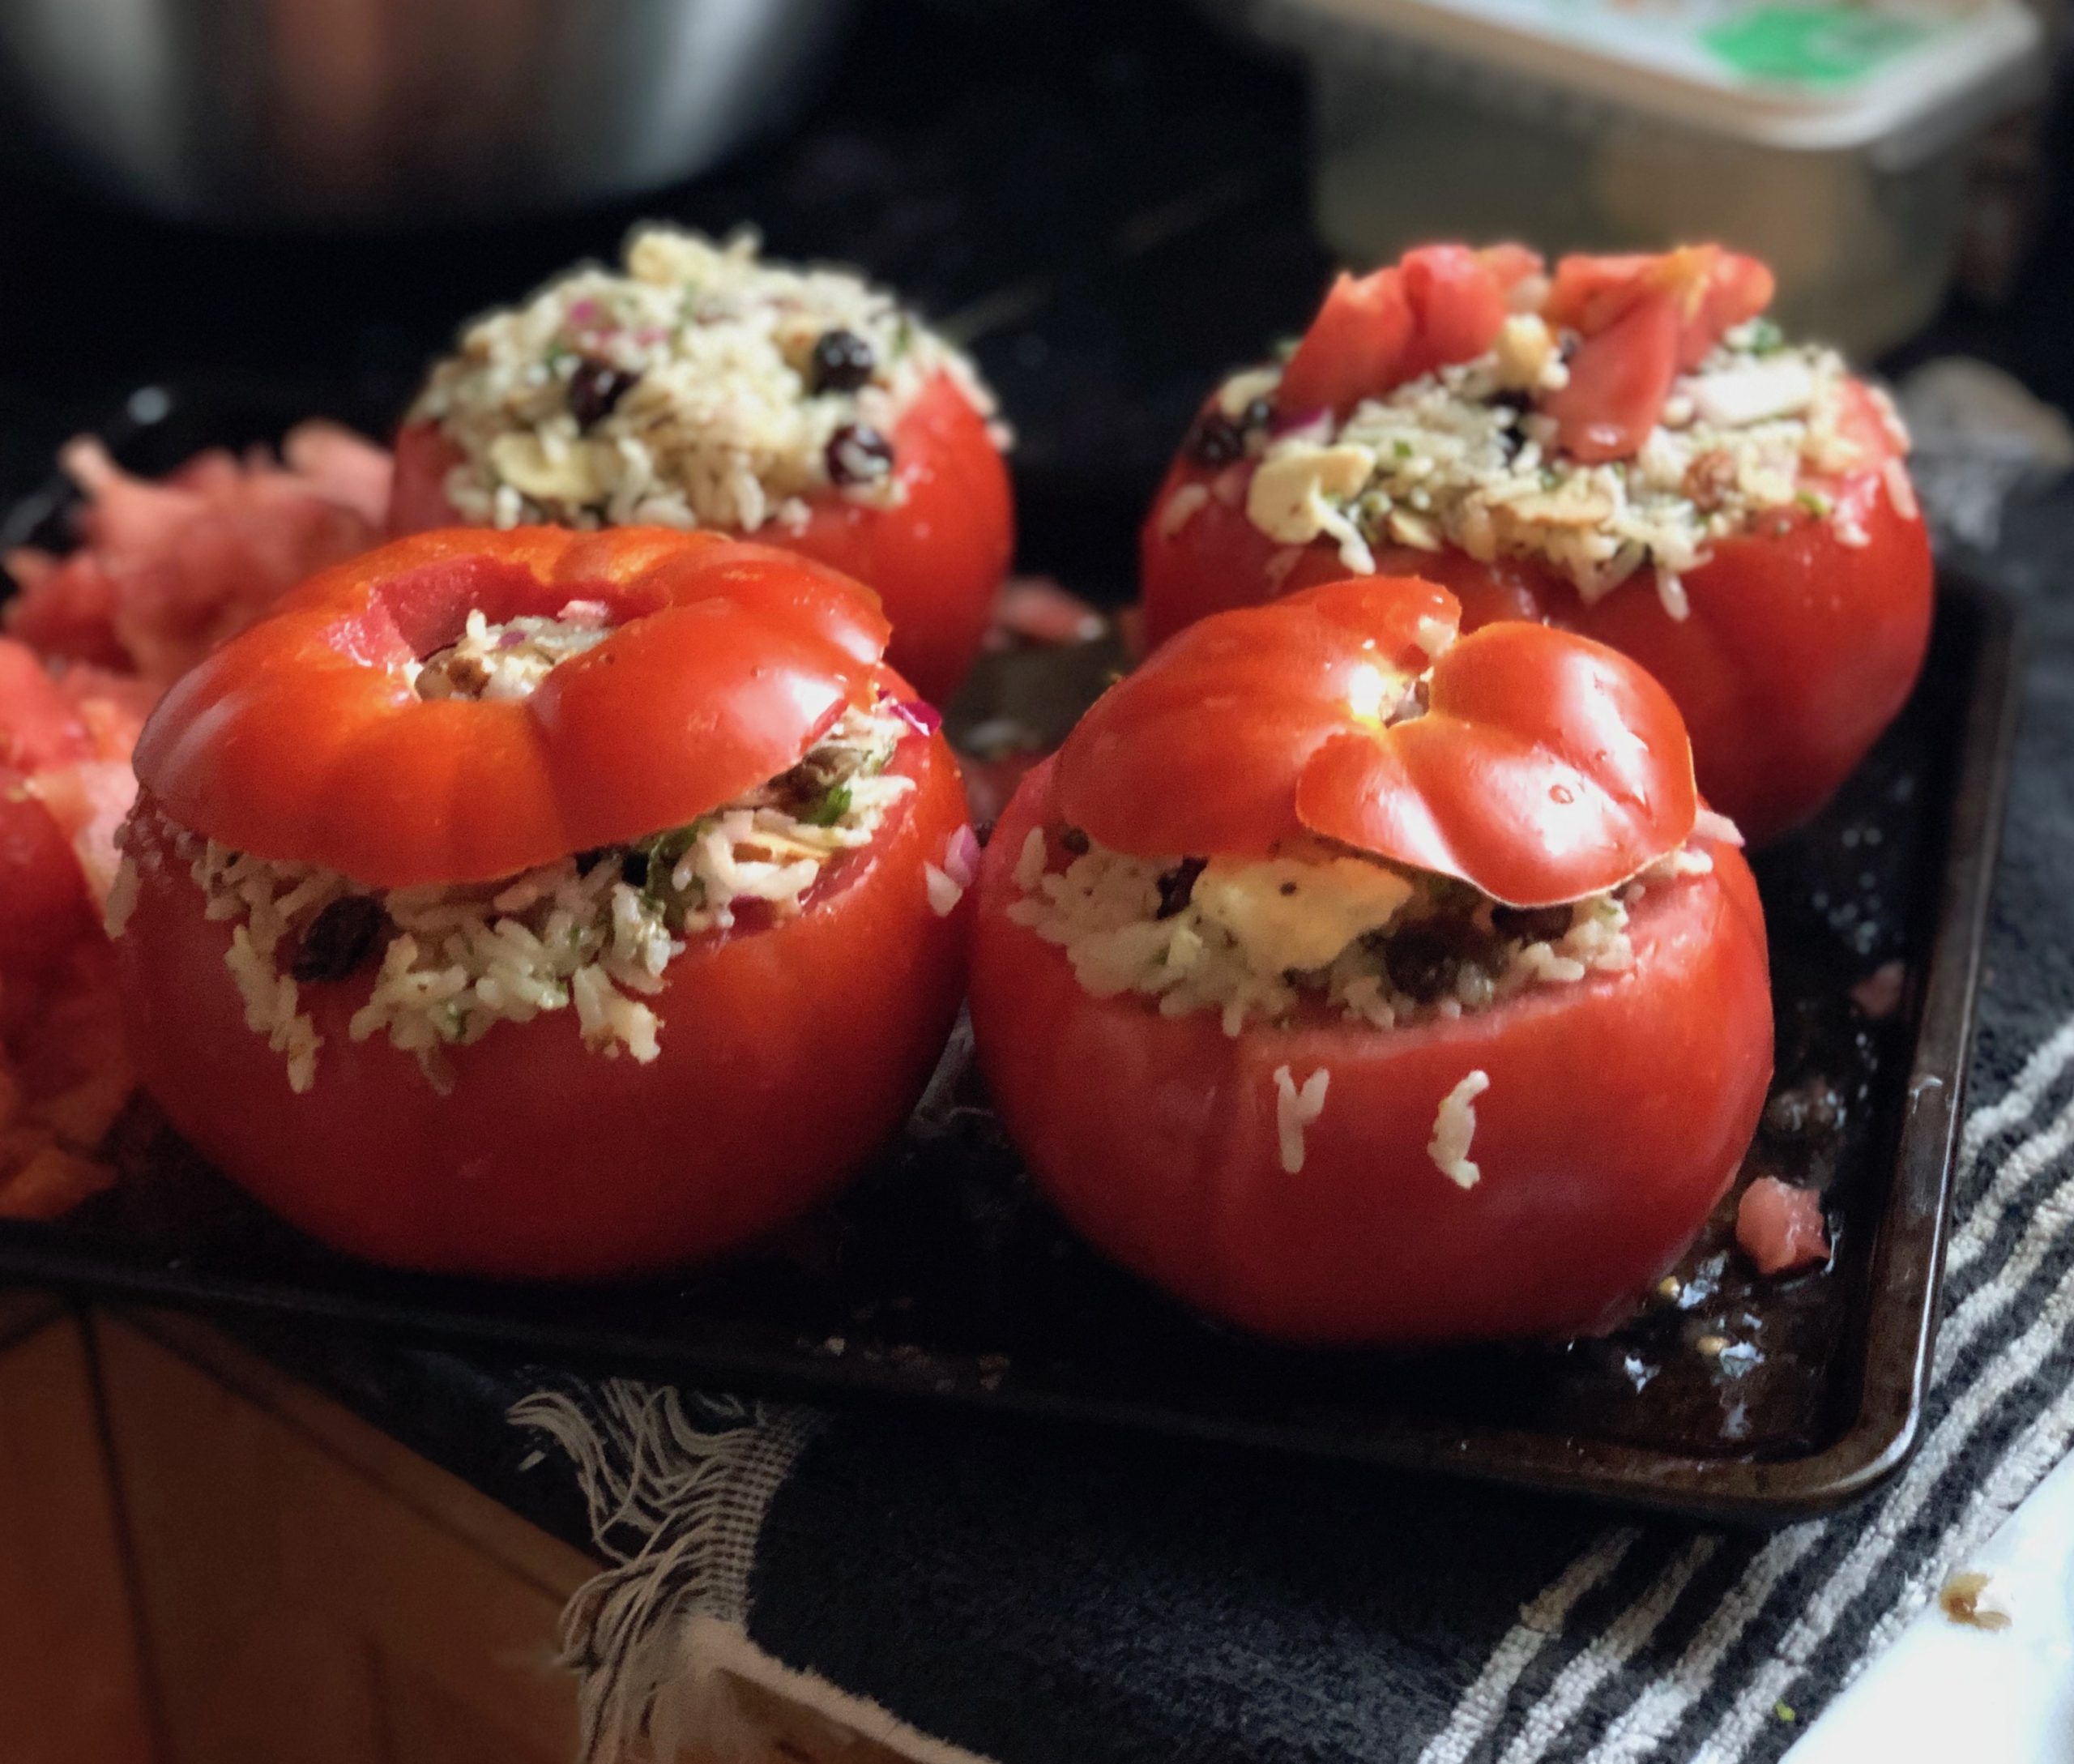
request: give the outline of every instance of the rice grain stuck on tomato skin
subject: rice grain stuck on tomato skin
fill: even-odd
[[[1442,1100],[1437,1109],[1428,1154],[1442,1174],[1464,1190],[1474,1188],[1482,1177],[1479,1166],[1468,1157],[1477,1126],[1474,1104],[1491,1087],[1489,1074],[1480,1069],[1470,1071]]]
[[[583,528],[630,524],[716,527],[753,535],[769,523],[796,532],[808,519],[807,498],[830,493],[864,507],[894,507],[906,495],[888,438],[932,382],[947,375],[983,416],[992,412],[994,400],[967,361],[883,293],[845,270],[795,267],[762,259],[753,233],[718,244],[698,234],[652,225],[633,233],[621,268],[584,267],[556,279],[518,307],[485,315],[463,331],[459,353],[438,364],[408,420],[431,423],[461,456],[445,482],[446,498],[463,520],[505,527],[542,520]]]
[[[1286,1065],[1278,1067],[1271,1075],[1276,1093],[1277,1128],[1282,1168],[1289,1175],[1301,1173],[1306,1159],[1304,1131],[1322,1115],[1330,1079],[1329,1070],[1321,1066],[1310,1074],[1299,1087],[1295,1082],[1291,1068]]]

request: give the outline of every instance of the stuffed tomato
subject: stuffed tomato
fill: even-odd
[[[1375,579],[1329,584],[1206,620],[1172,639],[1095,705],[1052,762],[1028,776],[994,832],[983,865],[971,1002],[980,1061],[1000,1113],[1043,1191],[1097,1247],[1201,1310],[1272,1336],[1323,1343],[1406,1343],[1592,1331],[1616,1321],[1671,1267],[1729,1185],[1755,1130],[1772,1068],[1772,1026],[1761,908],[1730,826],[1700,806],[1680,719],[1661,687],[1616,651],[1540,625],[1509,621],[1460,638],[1453,596],[1420,580]]]
[[[612,1275],[711,1254],[791,1219],[835,1186],[892,1134],[927,1082],[963,990],[966,885],[977,861],[954,760],[905,681],[881,660],[888,627],[868,592],[817,564],[743,542],[646,528],[595,535],[530,529],[420,535],[318,576],[175,685],[146,726],[135,754],[140,790],[110,911],[139,1076],[181,1131],[225,1172],[290,1221],[349,1253],[407,1266],[552,1279]]]
[[[1011,495],[988,391],[967,361],[884,294],[841,271],[797,269],[761,259],[746,235],[723,246],[675,229],[649,227],[631,236],[621,271],[583,267],[553,281],[522,306],[477,319],[461,335],[458,352],[436,365],[398,436],[392,527],[402,533],[463,523],[503,527],[542,521],[584,529],[643,523],[745,536],[826,562],[878,592],[895,629],[888,659],[933,702],[950,695],[976,654],[1013,548]]]
[[[1207,403],[1156,499],[1141,536],[1146,634],[1154,643],[1203,615],[1349,574],[1410,570],[1448,584],[1460,597],[1469,630],[1499,618],[1541,619],[1585,633],[1641,661],[1671,692],[1688,726],[1701,788],[1752,837],[1766,837],[1807,817],[1828,799],[1901,707],[1923,664],[1932,609],[1931,555],[1904,463],[1907,440],[1890,405],[1828,350],[1789,344],[1762,315],[1773,288],[1764,266],[1709,246],[1643,258],[1564,258],[1551,275],[1523,248],[1438,246],[1359,280],[1342,275],[1287,361],[1232,376]]]

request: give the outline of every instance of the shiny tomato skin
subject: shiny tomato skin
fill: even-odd
[[[1934,608],[1934,573],[1928,539],[1920,517],[1901,515],[1873,474],[1844,491],[1858,504],[1868,544],[1845,545],[1830,523],[1797,514],[1767,531],[1718,543],[1709,563],[1683,579],[1692,613],[1682,621],[1667,617],[1649,583],[1628,583],[1587,608],[1566,580],[1545,578],[1538,585],[1543,616],[1623,651],[1654,673],[1678,704],[1688,725],[1701,792],[1753,841],[1766,840],[1808,818],[1828,801],[1904,705],[1923,666]]]
[[[926,388],[891,435],[906,500],[883,510],[850,502],[832,491],[809,501],[810,519],[797,533],[770,522],[753,535],[757,542],[815,558],[864,582],[878,594],[895,629],[887,658],[932,703],[942,703],[954,692],[976,656],[1014,547],[1013,500],[1007,467],[984,420],[947,375]],[[399,535],[453,524],[457,519],[442,485],[457,455],[433,426],[407,424],[398,435],[390,531]]]
[[[932,703],[943,704],[955,692],[978,652],[1014,549],[1013,500],[1007,467],[982,417],[947,378],[929,388],[897,427],[892,439],[907,500],[894,509],[870,510],[834,497],[817,500],[804,531],[772,540],[853,576],[877,591],[894,627],[887,659]]]
[[[1563,1336],[1609,1327],[1673,1264],[1729,1184],[1756,1126],[1772,1068],[1772,1030],[1762,915],[1748,868],[1734,849],[1711,845],[1715,873],[1649,891],[1633,910],[1634,970],[1538,991],[1479,1015],[1381,1033],[1325,1019],[1227,1037],[1210,1012],[1163,1018],[1143,999],[1088,995],[1061,951],[1009,920],[1015,863],[1028,831],[1048,818],[1048,771],[1028,777],[989,844],[980,885],[971,1004],[979,1057],[995,1103],[1038,1184],[1073,1224],[1107,1254],[1201,1311],[1274,1337],[1321,1343],[1414,1344],[1509,1336]],[[1466,1190],[1443,1174],[1427,1151],[1440,1100],[1477,1070],[1489,1075],[1470,1151],[1483,1175]],[[1274,1072],[1286,1066],[1299,1086],[1321,1066],[1330,1073],[1321,1116],[1305,1130],[1303,1168],[1286,1172],[1280,1160]]]
[[[663,1019],[659,1057],[646,1066],[587,1051],[570,1010],[495,1026],[476,1044],[450,1050],[456,1083],[443,1097],[385,1036],[355,1044],[346,1024],[368,989],[365,977],[301,989],[324,1039],[312,1089],[292,1091],[281,1057],[250,1030],[224,959],[228,928],[203,918],[202,898],[177,862],[143,865],[138,908],[118,943],[131,1046],[143,1082],[194,1146],[272,1210],[338,1249],[394,1266],[506,1277],[572,1279],[616,1276],[711,1256],[789,1221],[840,1185],[894,1133],[926,1084],[958,1007],[964,976],[969,899],[941,918],[927,903],[924,875],[967,818],[955,764],[939,737],[904,744],[894,764],[920,779],[868,850],[847,861],[795,920],[702,939],[672,963],[654,1003]]]
[[[868,706],[881,690],[912,692],[876,665],[890,631],[874,596],[860,584],[798,555],[712,534],[632,526],[592,534],[540,527],[442,530],[401,539],[310,579],[264,618],[205,657],[170,688],[138,737],[136,775],[180,826],[266,858],[318,864],[382,888],[497,879],[591,847],[617,844],[689,822],[792,767],[847,703]],[[424,699],[410,684],[412,666],[459,635],[472,609],[493,620],[554,613],[574,596],[604,604],[612,628],[599,644],[557,666],[528,698]]]
[[[1449,587],[1462,601],[1465,631],[1504,618],[1544,618],[1620,650],[1653,672],[1676,702],[1691,736],[1701,792],[1754,840],[1766,839],[1807,819],[1829,799],[1905,702],[1923,665],[1934,607],[1934,576],[1928,534],[1918,512],[1896,507],[1881,465],[1823,486],[1856,511],[1867,543],[1846,545],[1832,523],[1796,510],[1713,546],[1709,562],[1682,578],[1691,616],[1674,621],[1645,575],[1630,580],[1587,607],[1567,580],[1517,559],[1484,566],[1460,552],[1379,551],[1378,573],[1417,573]],[[1218,493],[1217,476],[1182,459],[1171,470],[1141,532],[1141,570],[1148,647],[1209,613],[1269,600],[1346,574],[1329,540],[1299,549],[1275,544],[1245,516],[1244,465]],[[1203,485],[1207,498],[1174,531],[1166,515],[1172,496],[1190,484]]]

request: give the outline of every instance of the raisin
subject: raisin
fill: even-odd
[[[1195,882],[1206,866],[1206,859],[1185,857],[1178,865],[1160,875],[1156,881],[1160,901],[1155,917],[1163,920],[1178,915],[1189,903]]]
[[[808,379],[809,390],[813,393],[855,391],[869,382],[877,364],[874,351],[866,340],[847,330],[834,329],[823,333],[815,342],[811,353]]]
[[[1556,942],[1566,933],[1572,925],[1573,908],[1566,904],[1535,908],[1518,908],[1500,905],[1492,908],[1491,920],[1495,930],[1501,936],[1525,942]]]
[[[825,459],[830,481],[839,485],[869,482],[885,477],[891,472],[894,456],[892,444],[874,428],[861,424],[845,425],[834,432],[826,446]]]
[[[644,888],[648,882],[651,865],[651,856],[646,849],[631,848],[623,854],[621,861],[621,880],[629,886],[637,888]]]
[[[1068,852],[1075,856],[1085,855],[1090,848],[1091,842],[1088,835],[1079,827],[1068,826],[1063,829],[1059,835],[1060,845]]]
[[[1481,942],[1474,929],[1465,922],[1435,919],[1410,925],[1390,935],[1382,946],[1384,964],[1395,989],[1422,1003],[1429,1003],[1453,991],[1464,966],[1481,951]]]
[[[570,411],[582,428],[587,429],[603,421],[638,382],[639,376],[601,361],[587,357],[579,363],[569,380],[566,395]]]
[[[1217,410],[1205,412],[1192,428],[1184,442],[1184,452],[1195,463],[1212,467],[1227,465],[1244,457],[1246,439],[1239,427]]]
[[[359,968],[371,953],[386,916],[379,901],[371,895],[356,895],[335,899],[319,912],[304,933],[289,972],[297,982],[320,982],[344,979]]]

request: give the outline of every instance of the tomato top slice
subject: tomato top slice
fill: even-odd
[[[1420,869],[1467,881],[1500,901],[1526,907],[1573,900],[1615,886],[1685,841],[1699,804],[1684,725],[1666,694],[1638,666],[1604,646],[1539,625],[1500,623],[1458,640],[1459,605],[1447,591],[1415,578],[1364,578],[1307,589],[1265,606],[1214,615],[1178,634],[1095,704],[1060,750],[1053,797],[1062,816],[1101,844],[1134,855],[1264,856],[1278,843],[1315,834]]]
[[[1668,293],[1675,297],[1680,322],[1676,365],[1686,369],[1697,365],[1730,330],[1764,312],[1775,293],[1775,276],[1767,266],[1755,258],[1709,244],[1682,247],[1663,254],[1614,255],[1571,254],[1559,260],[1543,313],[1547,322],[1590,338],[1610,328],[1637,305],[1654,294]]]
[[[320,864],[382,888],[495,879],[588,847],[617,844],[691,820],[794,765],[846,705],[869,703],[879,686],[888,626],[868,588],[790,553],[705,534],[633,527],[593,535],[533,527],[504,532],[452,530],[407,538],[316,577],[178,681],[145,726],[134,755],[138,777],[172,818],[194,831],[269,859]],[[457,639],[472,609],[495,623],[523,616],[553,617],[574,599],[603,604],[612,630],[600,643],[555,667],[529,698],[508,701],[420,698],[411,664]]]
[[[1342,272],[1282,373],[1277,401],[1284,416],[1296,421],[1324,410],[1343,416],[1363,398],[1377,396],[1440,366],[1472,359],[1491,347],[1507,314],[1507,288],[1539,263],[1530,254],[1480,254],[1461,245],[1443,244],[1414,249],[1400,263],[1358,279]]]
[[[1769,305],[1776,285],[1772,271],[1758,260],[1705,244],[1654,255],[1568,256],[1560,261],[1543,313],[1549,324],[1575,331],[1583,340],[1568,363],[1568,381],[1543,407],[1559,421],[1562,447],[1587,463],[1632,456],[1659,421],[1675,374],[1697,366],[1730,330],[1760,314]]]

